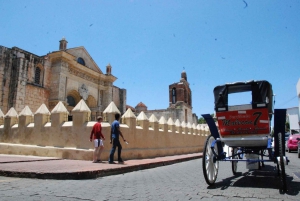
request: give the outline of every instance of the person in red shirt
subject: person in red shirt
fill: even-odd
[[[91,132],[90,137],[90,139],[91,143],[93,139],[95,149],[94,147],[93,159],[93,163],[98,163],[102,162],[100,159],[101,154],[104,148],[104,146],[103,142],[105,139],[105,138],[102,133],[102,128],[101,123],[103,119],[101,116],[98,116],[97,119],[97,123],[95,123]]]

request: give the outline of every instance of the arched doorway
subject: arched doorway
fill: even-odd
[[[72,90],[68,92],[67,95],[66,102],[67,100],[67,109],[69,112],[68,121],[72,121],[72,116],[71,112],[76,105],[77,105],[81,98],[79,94],[76,90]]]
[[[91,109],[91,119],[94,120],[96,119],[96,115],[98,115],[97,112],[97,102],[95,98],[91,95],[89,95],[86,101],[87,106]]]

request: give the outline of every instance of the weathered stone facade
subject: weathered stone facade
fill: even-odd
[[[19,113],[25,106],[29,106],[35,112],[41,104],[45,104],[51,111],[60,100],[64,103],[71,115],[73,107],[83,98],[91,110],[91,118],[94,120],[96,116],[102,114],[102,111],[114,100],[121,113],[125,113],[126,103],[126,90],[114,86],[113,83],[117,78],[110,73],[112,68],[109,63],[106,67],[106,74],[103,73],[85,49],[84,47],[80,47],[67,49],[67,41],[63,38],[59,44],[59,50],[51,52],[46,55],[40,56],[31,53],[16,47],[9,48],[0,46],[0,86],[1,90],[0,99],[0,109],[5,113],[13,106]]]
[[[142,111],[146,114],[148,118],[153,114],[156,116],[162,116],[166,119],[172,118],[173,119],[177,119],[181,122],[183,122],[188,123],[188,122],[197,124],[198,123],[198,119],[197,115],[192,112],[192,94],[191,90],[187,81],[187,76],[185,71],[184,70],[181,74],[181,78],[179,82],[169,85],[169,106],[167,109],[155,110],[147,110],[147,107],[144,103],[140,102],[135,108],[135,114],[137,115]]]
[[[49,92],[50,80],[49,75],[50,69],[45,65],[43,57],[41,57],[20,49],[16,47],[8,48],[0,46],[0,86],[2,93],[1,92],[0,105],[1,109],[6,112],[10,109],[8,108],[14,107],[19,113],[28,103],[32,108],[36,109],[49,98]],[[39,77],[35,77],[35,73],[36,69],[39,69]]]

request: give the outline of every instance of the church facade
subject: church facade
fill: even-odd
[[[110,64],[106,65],[105,73],[101,70],[83,46],[67,49],[67,42],[64,37],[59,43],[59,50],[46,54],[48,55],[39,56],[17,47],[8,48],[0,45],[0,87],[1,91],[0,98],[0,108],[4,114],[13,106],[18,113],[27,105],[34,113],[41,104],[45,104],[51,111],[59,101],[62,101],[70,113],[71,118],[71,111],[82,98],[91,110],[91,117],[94,121],[97,115],[101,115],[104,109],[113,101],[122,114],[126,109],[126,90],[117,87],[113,85],[114,81],[118,78],[112,75],[112,68]]]
[[[179,82],[169,85],[169,106],[167,109],[155,110],[148,110],[146,105],[144,103],[140,102],[134,109],[136,115],[137,115],[142,111],[146,114],[148,118],[153,114],[158,118],[162,117],[162,116],[167,120],[171,117],[175,122],[177,119],[181,122],[189,123],[187,122],[198,124],[198,118],[196,114],[192,112],[192,93],[187,80],[187,75],[185,71],[184,70],[181,74],[181,78]]]

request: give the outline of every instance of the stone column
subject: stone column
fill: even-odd
[[[187,134],[192,134],[192,128],[190,122],[188,122],[186,128],[187,126]]]
[[[179,120],[178,118],[175,122],[176,131],[180,134],[182,134],[182,129],[181,125],[179,121]]]
[[[18,115],[15,109],[12,107],[5,116],[4,119],[4,135],[7,136],[3,138],[6,138],[11,135],[11,129],[13,125],[18,124]]]
[[[154,114],[152,114],[149,119],[149,127],[153,129],[155,131],[153,132],[158,132],[159,130],[158,121]]]
[[[19,115],[19,129],[23,127],[25,127],[29,124],[34,122],[33,119],[33,114],[29,107],[27,106],[26,105],[24,109],[23,109]]]
[[[73,121],[73,126],[76,127],[81,126],[85,123],[89,121],[90,121],[91,111],[88,107],[83,99],[74,107],[73,111],[72,109]]]
[[[175,124],[171,117],[168,119],[167,125],[168,123],[168,130],[169,130],[173,133],[175,133],[176,129],[175,128]]]
[[[159,121],[159,129],[163,130],[165,134],[166,133],[168,132],[168,125],[164,117],[162,116]]]
[[[138,115],[138,116],[136,120],[137,122],[137,126],[141,126],[143,129],[144,130],[148,130],[149,128],[149,121],[147,117],[143,111]]]
[[[25,54],[22,53],[18,54],[19,66],[18,65],[19,70],[18,79],[18,85],[16,91],[17,91],[16,96],[16,104],[15,106],[17,111],[20,112],[25,106],[26,87],[27,73],[27,66],[25,66],[25,62],[24,55]]]
[[[51,112],[51,127],[57,127],[61,126],[64,122],[68,121],[68,111],[64,105],[63,102],[59,101],[57,105],[55,106]]]
[[[32,112],[28,106],[25,106],[25,107],[21,112],[19,115],[19,122],[18,129],[19,139],[19,143],[23,143],[25,144],[29,142],[33,143],[29,136],[27,135],[29,135],[33,132],[29,132],[29,130],[33,131],[33,128],[27,129],[28,125],[34,122],[34,116]]]
[[[111,102],[103,112],[104,116],[104,121],[105,121],[111,124],[115,119],[115,114],[117,113],[121,114],[120,112],[114,103],[115,102]]]
[[[188,132],[188,130],[186,126],[186,123],[183,121],[181,124],[182,130],[182,134],[187,134]]]
[[[45,104],[42,104],[35,113],[34,118],[35,128],[39,130],[42,129],[47,122],[50,122],[50,112],[46,106]]]
[[[4,121],[4,115],[1,109],[0,110],[0,125],[3,125]]]
[[[131,109],[129,108],[124,114],[122,117],[122,123],[126,124],[126,125],[132,129],[135,129],[136,127],[136,118]]]

